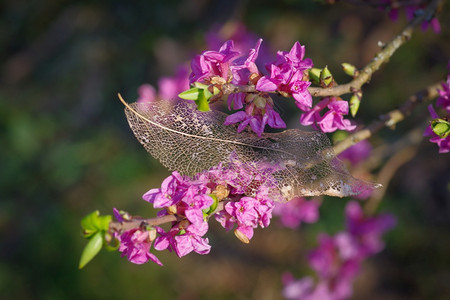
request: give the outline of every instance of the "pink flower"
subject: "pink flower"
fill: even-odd
[[[145,263],[150,260],[156,263],[161,266],[163,265],[159,260],[154,254],[150,253],[150,249],[152,242],[149,237],[149,231],[137,228],[126,231],[120,235],[119,240],[120,242],[119,251],[122,252],[122,257],[127,256],[128,260],[133,263],[137,264],[141,264]]]
[[[337,130],[343,130],[350,131],[355,129],[357,125],[352,125],[350,121],[343,118],[343,116],[348,114],[348,101],[339,100],[335,97],[326,97],[315,106],[309,110],[306,110],[304,114],[301,115],[300,119],[300,123],[305,126],[310,125],[316,128],[316,123],[322,132],[333,132]],[[329,110],[322,117],[319,112],[325,108],[326,106]],[[301,108],[305,107],[297,105]]]
[[[182,193],[182,189],[178,188],[184,184],[184,180],[179,173],[175,171],[172,175],[166,178],[163,182],[160,189],[152,189],[143,195],[143,199],[148,202],[153,203],[154,208],[159,208],[168,207],[172,205],[176,205],[181,199]]]
[[[332,101],[328,105],[329,111],[324,114],[320,121],[316,121],[323,133],[324,132],[333,132],[337,130],[337,129],[349,131],[356,129],[356,125],[352,125],[349,120],[344,120],[343,115],[348,115],[348,102],[344,101]]]
[[[175,76],[173,77],[163,77],[158,81],[159,97],[161,99],[168,100],[179,99],[178,94],[188,89],[189,89],[188,68],[184,66],[179,67]]]
[[[395,219],[390,215],[386,214],[370,217],[365,216],[361,208],[357,202],[351,200],[346,207],[346,213],[347,227],[346,231],[337,233],[334,237],[323,234],[319,236],[319,246],[308,255],[308,260],[312,269],[315,270],[318,276],[318,280],[315,286],[310,277],[306,277],[297,281],[291,277],[293,276],[282,278],[285,285],[284,294],[289,299],[330,299],[334,300],[347,299],[352,295],[352,286],[363,260],[369,256],[381,251],[383,244],[381,240],[381,235],[395,225]]]
[[[192,73],[190,74],[189,81],[191,84],[195,82],[208,83],[212,77],[217,76],[223,78],[226,82],[229,80],[230,72],[230,64],[233,58],[239,55],[240,52],[234,51],[234,44],[232,40],[225,42],[219,50],[220,51],[205,51],[200,55],[198,55],[192,60],[191,65]]]
[[[142,84],[138,89],[138,98],[136,102],[151,102],[155,100],[156,100],[156,91],[154,87],[152,85],[148,84]]]
[[[319,215],[318,209],[320,205],[319,201],[313,200],[308,201],[302,197],[297,197],[286,203],[278,203],[275,205],[274,214],[280,216],[280,220],[283,226],[289,227],[294,229],[299,227],[301,222],[310,223],[314,223],[318,221]]]
[[[307,89],[310,85],[310,81],[304,81],[303,78],[304,71],[311,68],[313,64],[310,58],[304,59],[305,49],[300,43],[296,42],[291,49],[290,52],[285,52],[279,51],[277,54],[277,61],[267,66],[267,70],[270,72],[270,76],[264,76],[259,79],[256,85],[257,90],[265,92],[273,92],[275,91],[284,92],[292,95],[296,101],[302,106],[310,108],[312,105],[312,98]]]
[[[371,143],[366,140],[364,140],[359,142],[340,153],[338,157],[342,160],[347,160],[354,166],[358,165],[361,162],[368,158],[370,155],[372,148]]]
[[[273,108],[273,103],[270,98],[252,95],[246,97],[246,107],[244,111],[239,111],[228,116],[223,125],[228,125],[241,122],[238,127],[238,132],[242,132],[248,125],[260,138],[266,125],[268,125],[273,128],[285,128],[286,125],[277,112]]]
[[[208,225],[205,221],[200,227],[191,225],[186,229],[186,233],[179,235],[175,236],[175,240],[174,249],[178,256],[181,257],[186,255],[193,251],[199,254],[209,254],[211,247],[208,243],[209,242],[207,238],[200,237],[205,234],[208,229]]]

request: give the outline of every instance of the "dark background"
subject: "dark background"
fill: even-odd
[[[155,84],[160,76],[174,76],[176,67],[205,49],[204,34],[214,26],[234,21],[242,21],[274,50],[288,51],[296,39],[306,46],[306,54],[319,68],[327,64],[340,83],[350,80],[340,70],[340,62],[348,62],[363,68],[378,50],[377,41],[389,42],[407,24],[403,13],[397,22],[392,22],[383,11],[341,4],[325,6],[313,1],[207,1],[45,1],[7,0],[0,5],[0,294],[2,299],[167,299],[281,299],[281,274],[287,270],[300,277],[311,273],[306,264],[305,253],[316,245],[316,235],[323,230],[331,234],[343,229],[343,208],[348,199],[327,198],[321,209],[321,222],[294,231],[277,226],[275,220],[269,229],[257,230],[250,245],[244,245],[216,224],[208,234],[213,251],[207,256],[192,254],[179,260],[174,254],[156,253],[166,266],[131,264],[117,253],[102,252],[85,269],[78,271],[77,264],[85,241],[81,236],[79,223],[82,217],[96,209],[108,215],[114,206],[146,217],[155,213],[140,197],[149,189],[158,186],[169,173],[145,152],[131,133],[116,95],[119,91],[130,103],[136,99],[138,86],[146,81]],[[450,241],[449,237],[450,207],[448,187],[450,179],[450,154],[438,154],[437,145],[424,141],[411,143],[416,155],[396,171],[379,210],[393,212],[398,218],[398,227],[387,235],[385,251],[367,261],[355,285],[355,299],[446,299],[450,293]],[[416,31],[411,41],[401,48],[364,89],[364,96],[357,121],[367,124],[379,115],[395,108],[416,91],[445,78],[450,49],[450,15],[448,2],[440,16],[442,33]],[[425,127],[428,115],[425,104],[393,130],[385,129],[370,141],[376,146],[407,143],[401,137],[415,128],[421,133]],[[291,118],[290,127],[299,127],[297,114],[291,115],[281,106],[284,118]],[[379,170],[389,157],[385,157],[375,171]]]

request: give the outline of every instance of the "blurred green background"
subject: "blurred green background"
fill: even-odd
[[[281,274],[287,270],[300,277],[311,273],[305,263],[305,253],[316,245],[315,237],[319,231],[334,233],[343,229],[342,214],[346,199],[327,198],[321,209],[321,222],[294,231],[276,226],[276,219],[268,230],[257,230],[250,245],[244,245],[214,224],[208,236],[213,247],[210,256],[192,254],[180,260],[174,254],[156,253],[166,266],[131,264],[117,253],[102,252],[83,270],[78,270],[77,265],[85,241],[81,236],[79,223],[82,217],[96,209],[108,215],[114,206],[146,217],[155,213],[140,197],[148,189],[158,187],[169,172],[147,154],[131,133],[116,95],[119,91],[129,103],[136,99],[138,86],[146,81],[156,85],[158,77],[174,75],[177,66],[205,48],[204,33],[226,22],[239,21],[245,23],[249,30],[264,38],[272,50],[288,50],[297,39],[306,47],[306,54],[319,68],[327,64],[340,83],[348,80],[340,70],[340,62],[350,62],[361,68],[376,54],[378,41],[388,42],[407,24],[403,15],[394,23],[382,11],[343,4],[326,6],[312,0],[256,1],[213,1],[209,0],[153,1],[46,1],[4,0],[0,6],[0,299],[9,299],[222,299],[281,299]],[[450,203],[449,198],[450,154],[438,155],[437,146],[424,140],[413,144],[415,156],[395,172],[381,206],[381,211],[390,211],[398,217],[398,226],[386,238],[387,250],[365,263],[362,273],[355,284],[355,299],[447,299],[450,294]],[[364,98],[357,120],[366,124],[381,114],[395,108],[416,91],[445,78],[450,49],[450,14],[448,3],[440,15],[442,34],[417,30],[412,40],[399,50],[364,89]],[[413,128],[418,127],[420,132],[426,127],[427,107],[423,105],[394,130],[386,129],[370,141],[375,145],[394,144]],[[288,126],[298,127],[298,114],[292,115],[282,106],[283,117],[292,119]]]

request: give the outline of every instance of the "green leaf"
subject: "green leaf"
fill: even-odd
[[[204,90],[196,87],[194,87],[179,94],[178,93],[178,97],[179,97],[186,100],[191,100],[196,101],[199,97],[199,96],[202,92]]]
[[[89,240],[88,244],[85,247],[82,253],[79,264],[79,269],[81,269],[97,255],[101,249],[103,244],[103,234],[100,232],[98,232],[92,236]]]
[[[81,226],[83,229],[83,235],[85,238],[89,238],[97,232],[98,232],[100,228],[99,211],[97,210],[88,215],[83,218],[81,222]]]
[[[112,215],[104,215],[99,217],[99,229],[103,231],[107,231],[109,228],[109,224],[111,223],[112,219]]]
[[[210,111],[209,104],[208,100],[210,99],[205,96],[205,90],[202,90],[202,93],[199,94],[199,98],[194,102],[197,104],[197,109],[200,111]],[[208,94],[211,95],[211,93]]]

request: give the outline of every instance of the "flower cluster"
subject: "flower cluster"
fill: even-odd
[[[312,105],[312,98],[307,89],[311,83],[307,79],[307,70],[313,67],[312,60],[308,58],[304,59],[305,47],[296,42],[289,52],[279,51],[277,53],[277,61],[266,66],[267,70],[270,72],[270,76],[264,76],[257,82],[256,87],[257,90],[265,92],[274,92],[285,93],[293,96],[299,109],[310,108]]]
[[[344,119],[344,115],[347,115],[349,111],[348,102],[341,99],[337,97],[326,97],[315,105],[314,107],[310,109],[304,108],[305,113],[301,115],[300,119],[300,123],[305,126],[311,125],[315,128],[319,128],[323,132],[333,132],[339,129],[340,130],[352,131],[357,127],[348,120]],[[327,107],[329,109],[322,117],[320,114],[321,111]]]
[[[384,245],[381,239],[382,234],[395,226],[395,219],[390,215],[386,214],[373,217],[365,217],[360,205],[356,202],[352,201],[346,207],[346,231],[338,233],[334,236],[329,236],[325,234],[319,236],[319,244],[318,248],[311,252],[308,258],[311,267],[317,273],[318,279],[317,285],[311,277],[306,277],[296,281],[290,274],[286,274],[283,279],[284,285],[283,295],[287,299],[300,299],[304,300],[323,299],[339,300],[340,299],[348,299],[352,293],[352,284],[360,268],[362,261],[371,255],[378,253],[383,249]]]
[[[271,75],[263,76],[256,63],[262,42],[259,38],[254,48],[250,50],[247,56],[241,56],[241,53],[234,48],[234,42],[230,40],[224,43],[218,51],[205,51],[193,59],[191,63],[192,72],[190,76],[190,83],[199,82],[205,84],[222,84],[229,83],[237,85],[255,85],[258,93],[234,93],[228,96],[228,107],[235,110],[244,109],[229,116],[225,121],[225,125],[239,123],[238,132],[243,131],[248,126],[261,137],[266,125],[275,128],[285,128],[286,125],[274,108],[273,100],[266,93],[273,92],[279,92],[286,96],[293,96],[299,106],[306,107],[311,107],[312,99],[307,89],[311,83],[307,79],[307,70],[312,67],[312,61],[304,58],[305,49],[297,41],[289,52],[279,51],[275,62],[266,66]]]
[[[203,237],[207,233],[209,217],[214,214],[216,218],[228,231],[236,226],[235,234],[241,241],[248,243],[253,235],[253,229],[257,227],[267,227],[272,216],[273,202],[270,197],[270,186],[263,184],[263,178],[249,174],[243,167],[230,164],[226,169],[221,165],[199,174],[193,179],[182,175],[175,171],[167,178],[163,182],[160,188],[150,190],[143,195],[143,199],[153,204],[154,208],[163,209],[158,212],[157,216],[175,215],[179,221],[173,222],[171,228],[167,231],[160,227],[140,228],[128,230],[119,235],[120,246],[119,250],[133,263],[141,264],[150,260],[160,265],[161,263],[150,251],[151,244],[158,251],[166,250],[173,251],[180,257],[184,256],[193,251],[199,254],[208,254],[211,247],[208,243],[208,239]],[[248,186],[257,186],[252,196],[248,196]],[[219,201],[223,201],[223,209],[215,212]],[[120,215],[115,214],[118,221],[123,222]]]

